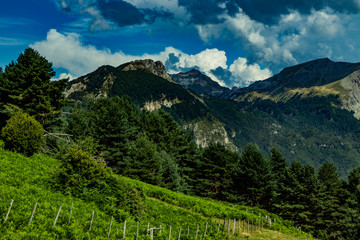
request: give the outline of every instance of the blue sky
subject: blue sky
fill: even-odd
[[[105,64],[116,66],[132,60],[149,58],[162,61],[170,73],[189,70],[195,68],[207,74],[214,80],[229,87],[238,86],[246,86],[255,81],[264,79],[279,72],[284,67],[319,58],[327,57],[334,61],[360,62],[360,0],[250,0],[94,0],[39,0],[33,1],[11,0],[3,0],[0,9],[0,67],[4,68],[9,63],[28,47],[36,49],[52,63],[58,77],[78,77],[88,73]]]

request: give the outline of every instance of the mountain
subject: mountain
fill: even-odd
[[[150,59],[145,59],[147,60],[137,60],[127,63],[123,64],[118,67],[121,71],[126,71],[141,70],[145,70],[155,75],[163,78],[171,82],[173,82],[172,78],[169,76],[164,65],[159,61],[154,62],[154,61]]]
[[[230,94],[231,90],[225,87],[220,86],[217,82],[214,81],[209,77],[197,70],[193,69],[189,71],[184,73],[181,72],[177,74],[172,74],[171,77],[175,82],[199,94],[204,94],[206,95],[218,97],[225,94]]]
[[[360,105],[359,96],[360,90],[359,86],[360,70],[360,63],[334,62],[326,58],[304,63],[283,69],[280,73],[273,76],[265,80],[256,82],[245,88],[238,88],[226,96],[237,101],[246,100],[252,101],[254,99],[270,99],[274,101],[286,101],[294,97],[301,95],[302,97],[319,96],[327,96],[331,95],[339,97],[341,107],[350,111],[354,111],[354,116],[360,118]]]
[[[165,67],[159,62],[155,62],[151,60],[139,60],[129,63],[123,64],[118,67],[106,66],[102,66],[93,72],[79,78],[70,82],[64,94],[68,98],[78,100],[84,100],[88,98],[93,98],[117,96],[129,96],[135,104],[147,110],[152,111],[162,108],[173,116],[175,120],[181,124],[183,128],[193,136],[196,143],[200,146],[204,147],[213,142],[221,142],[228,146],[233,150],[237,149],[231,141],[223,124],[214,117],[210,112],[202,97],[195,94],[184,87],[169,80],[167,76],[164,72]]]
[[[269,154],[271,148],[277,148],[289,162],[295,159],[303,163],[307,163],[317,167],[326,161],[332,162],[343,177],[348,175],[349,170],[360,165],[360,121],[354,117],[359,116],[360,100],[360,64],[332,62],[328,59],[320,59],[286,68],[276,75],[266,80],[257,82],[245,88],[224,89],[209,78],[195,70],[189,72],[172,75],[174,82],[164,78],[164,67],[150,60],[139,60],[116,67],[108,66],[103,66],[95,71],[70,82],[65,94],[69,98],[80,100],[96,97],[119,96],[127,95],[140,107],[151,111],[161,108],[170,113],[183,128],[192,135],[198,145],[203,147],[212,142],[221,142],[233,149],[243,149],[248,142],[256,143],[264,154]]]

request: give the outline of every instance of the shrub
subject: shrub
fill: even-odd
[[[8,119],[6,126],[2,130],[2,137],[5,144],[4,148],[12,151],[21,153],[27,156],[31,156],[35,153],[38,153],[42,146],[44,141],[43,134],[44,136],[44,130],[40,123],[28,114],[20,112]]]
[[[61,183],[70,186],[76,186],[80,184],[87,184],[98,180],[103,179],[107,176],[108,172],[103,163],[98,162],[93,158],[90,157],[88,153],[80,149],[75,148],[71,148],[69,152],[65,157],[65,160],[61,168],[60,177]]]

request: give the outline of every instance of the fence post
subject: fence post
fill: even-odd
[[[136,234],[136,240],[138,240],[139,224],[139,221],[137,221],[137,225]]]
[[[170,240],[171,238],[171,225],[169,228],[169,238],[168,239]]]
[[[123,239],[125,239],[126,233],[126,219],[124,222],[123,235]]]
[[[61,211],[61,206],[60,206],[55,219],[53,225],[54,226],[55,226],[58,219],[59,215]]]
[[[92,215],[90,223],[89,231],[90,233],[91,229],[93,221],[94,216],[94,212],[93,210]]]
[[[224,219],[223,230],[222,229],[223,233],[225,231],[226,219],[225,217]]]
[[[37,206],[37,202],[36,202],[33,209],[29,222],[28,225],[29,227],[31,223],[35,212]]]
[[[199,224],[197,224],[196,234],[195,238],[197,238],[198,234],[199,226]]]
[[[220,225],[220,220],[219,220],[217,229],[217,233],[219,233]]]
[[[70,226],[72,212],[73,206],[73,202],[72,202],[69,215],[68,223]]]
[[[187,237],[189,234],[189,225],[187,228]]]
[[[204,233],[204,238],[206,236],[207,228],[207,224],[209,223],[206,222]]]
[[[14,200],[12,199],[7,213],[5,219],[4,220],[4,224],[6,222],[10,213]]]
[[[211,234],[212,230],[213,223],[211,219],[210,226],[210,231],[209,231]]]
[[[181,236],[181,226],[179,230],[178,240],[180,240]]]
[[[158,235],[161,235],[162,226],[160,224],[159,229]]]
[[[113,218],[113,217],[112,215],[111,219],[108,232],[108,239],[110,236],[111,230]]]

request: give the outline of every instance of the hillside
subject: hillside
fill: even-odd
[[[250,233],[235,233],[236,238],[245,239],[309,239],[309,236],[291,227],[285,227],[283,220],[277,216],[260,209],[228,204],[224,202],[217,202],[184,195],[127,178],[117,177],[121,181],[135,189],[139,190],[144,197],[140,203],[144,203],[143,212],[139,215],[133,215],[125,208],[117,208],[111,196],[97,192],[96,188],[88,188],[88,193],[84,192],[77,197],[72,194],[63,192],[56,189],[56,173],[61,166],[61,162],[43,155],[35,155],[30,158],[3,150],[1,146],[0,151],[1,164],[0,169],[0,189],[1,193],[0,214],[4,220],[12,198],[14,202],[6,222],[1,221],[0,232],[3,239],[107,239],[111,217],[114,216],[109,239],[116,239],[123,238],[124,221],[126,220],[126,239],[135,239],[137,222],[139,220],[139,239],[145,239],[146,229],[149,221],[151,227],[162,226],[162,234],[155,239],[167,239],[169,226],[173,228],[172,235],[173,239],[178,236],[180,226],[183,230],[182,238],[189,239],[185,236],[188,225],[190,229],[189,237],[195,234],[196,225],[200,224],[199,233],[203,234],[206,223],[208,222],[207,239],[226,239],[232,236],[232,227],[228,236],[220,230],[218,234],[215,230],[216,224],[223,218],[256,220],[259,216],[269,216],[277,221],[272,223],[271,229],[276,229],[281,231],[268,230],[269,226],[262,230],[258,230]],[[30,226],[28,226],[31,213],[36,202],[37,206]],[[62,206],[56,226],[52,226],[60,206]],[[73,203],[71,224],[68,224],[70,207]],[[92,212],[94,212],[94,217],[90,232],[89,229]],[[212,220],[214,225],[211,231],[209,225]]]

